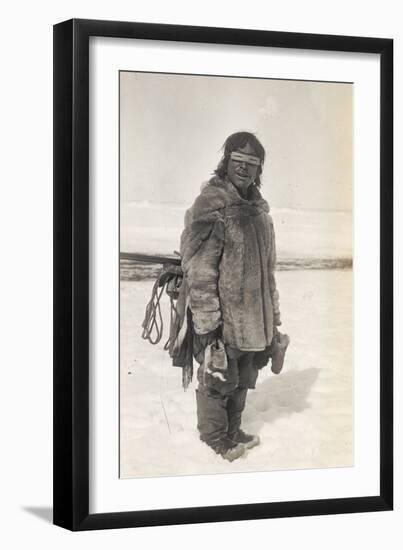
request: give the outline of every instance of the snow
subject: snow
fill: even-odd
[[[262,443],[234,462],[225,461],[199,440],[196,425],[195,380],[185,393],[181,384],[181,369],[172,366],[167,352],[162,349],[168,335],[169,313],[169,298],[164,295],[163,312],[165,327],[162,341],[154,346],[141,338],[141,325],[146,304],[149,300],[153,281],[121,281],[121,287],[120,460],[120,474],[121,478],[156,476],[168,476],[351,466],[353,462],[352,435],[352,270],[296,270],[279,272],[276,277],[280,293],[283,324],[282,331],[290,335],[291,339],[283,371],[279,376],[273,375],[268,367],[260,371],[256,389],[249,391],[243,418],[243,428],[246,432],[259,434]]]

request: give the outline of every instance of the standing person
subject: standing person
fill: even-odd
[[[268,204],[260,195],[261,177],[266,151],[253,133],[237,132],[227,137],[223,149],[224,154],[213,176],[204,187],[185,217],[185,226],[181,239],[181,251],[184,279],[181,291],[186,320],[184,324],[191,325],[193,355],[200,364],[197,375],[199,384],[196,390],[198,429],[202,440],[225,459],[231,461],[241,456],[248,449],[260,444],[259,436],[246,434],[240,427],[248,389],[255,388],[259,368],[268,363],[270,346],[277,326],[281,324],[278,296],[274,274],[276,257],[274,228]]]

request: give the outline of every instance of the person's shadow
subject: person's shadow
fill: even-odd
[[[256,391],[250,391],[248,395],[247,408],[245,411],[245,422],[254,422],[255,428],[259,429],[266,423],[272,423],[279,418],[289,416],[294,413],[300,413],[311,406],[308,399],[313,385],[317,379],[321,369],[317,368],[311,368],[300,371],[287,371],[278,375],[272,375],[257,386]]]

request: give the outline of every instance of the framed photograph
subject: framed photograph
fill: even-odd
[[[54,26],[54,524],[73,530],[83,530],[389,510],[393,508],[393,40],[387,39],[73,19]]]

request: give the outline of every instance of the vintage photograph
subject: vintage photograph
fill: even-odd
[[[354,465],[353,400],[353,150],[352,131],[353,83],[120,71],[119,75],[120,237],[120,436],[119,440],[120,478],[132,478],[345,467]]]

